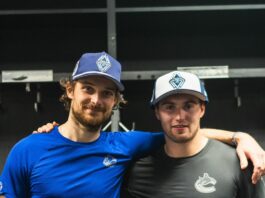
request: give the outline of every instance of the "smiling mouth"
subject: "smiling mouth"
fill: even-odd
[[[188,127],[186,126],[188,125],[175,125],[171,127],[174,128],[178,130],[182,130]]]
[[[93,113],[97,113],[102,112],[105,110],[103,108],[99,107],[94,107],[90,105],[83,105],[84,110],[88,110],[92,112]]]
[[[175,125],[172,127],[177,128],[186,128],[188,126],[186,125]]]
[[[89,114],[97,114],[103,112],[100,110],[93,109],[89,108],[87,108],[84,110],[89,112]]]

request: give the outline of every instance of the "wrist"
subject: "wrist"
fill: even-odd
[[[231,141],[232,145],[237,146],[240,142],[242,140],[250,137],[247,133],[243,132],[234,132],[232,135]]]
[[[237,138],[239,132],[233,132],[232,135],[231,139],[231,143],[233,146],[237,146],[238,144],[237,140],[238,136]]]

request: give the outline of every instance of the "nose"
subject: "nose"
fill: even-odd
[[[98,104],[100,100],[100,96],[99,93],[95,92],[97,93],[92,94],[91,97],[91,101],[90,99],[91,103],[96,104]]]
[[[185,111],[181,109],[176,109],[175,114],[175,119],[178,121],[183,120],[185,116]]]

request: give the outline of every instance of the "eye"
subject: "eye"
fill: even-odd
[[[185,103],[184,108],[185,111],[189,111],[193,109],[194,109],[194,108],[196,104],[191,102],[187,102],[189,103]]]
[[[103,96],[106,98],[112,97],[116,94],[112,91],[107,90],[103,92]]]
[[[164,104],[163,106],[162,104],[162,109],[166,110],[167,111],[174,111],[175,109],[175,105],[171,104]]]
[[[82,88],[85,92],[89,93],[93,93],[94,89],[90,86],[83,86]]]

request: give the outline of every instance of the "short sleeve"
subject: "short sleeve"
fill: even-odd
[[[0,184],[0,195],[4,195],[6,198],[13,197],[11,198],[17,197],[22,198],[27,197],[28,190],[26,188],[28,181],[27,177],[28,173],[27,162],[25,158],[25,152],[19,143],[12,148],[7,158],[6,163],[2,172]]]

